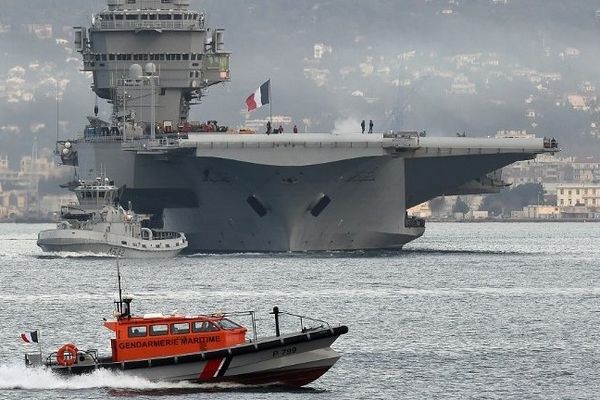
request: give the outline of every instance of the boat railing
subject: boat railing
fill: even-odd
[[[153,230],[152,233],[152,237],[151,235],[152,240],[164,240],[177,239],[181,237],[181,235],[179,232],[163,231],[157,231]]]
[[[98,349],[88,349],[86,350],[77,350],[77,354],[75,356],[75,364],[79,362],[91,360],[93,363],[97,363],[98,359]],[[56,365],[60,365],[57,360],[58,352],[51,352],[46,358],[45,365],[48,366]],[[32,361],[31,357],[33,354],[29,355],[26,355],[26,363]],[[37,353],[38,355],[41,353]]]
[[[279,322],[279,315],[286,315],[298,319],[299,321],[302,332],[304,332],[315,329],[323,328],[332,329],[331,325],[326,321],[310,317],[305,315],[301,315],[279,310],[278,307],[274,307],[272,314],[276,315],[275,316],[276,322],[276,330],[279,330],[278,326]],[[318,326],[306,326],[304,322],[309,321],[314,323],[321,324]]]
[[[249,311],[229,312],[221,314],[220,313],[219,316],[226,317],[228,317],[250,316],[252,323],[252,339],[250,339],[250,342],[255,342],[258,340],[257,331],[256,315],[255,311],[251,310]]]
[[[180,30],[197,30],[202,29],[202,24],[197,21],[149,20],[116,20],[108,21],[97,19],[93,25],[93,29],[98,30],[119,30],[123,29],[130,30],[163,30],[167,29]]]

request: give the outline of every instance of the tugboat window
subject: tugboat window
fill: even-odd
[[[241,327],[241,326],[227,319],[223,319],[218,322],[220,326],[224,329],[236,329]]]
[[[128,332],[128,336],[131,337],[143,337],[147,336],[147,327],[145,326],[136,326],[134,327],[129,327]]]
[[[150,335],[152,336],[167,335],[169,331],[168,325],[164,324],[162,325],[152,325],[150,328]]]
[[[188,333],[190,332],[190,328],[189,323],[177,323],[171,325],[171,333],[174,334],[183,334]]]
[[[193,323],[193,327],[192,328],[193,332],[203,332],[216,331],[220,329],[212,323],[208,321],[198,321]]]

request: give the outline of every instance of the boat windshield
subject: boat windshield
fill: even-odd
[[[192,328],[193,332],[201,332],[216,331],[220,329],[211,322],[207,321],[196,321],[195,323],[194,321]]]
[[[223,329],[237,329],[242,327],[228,319],[223,319],[217,322]]]

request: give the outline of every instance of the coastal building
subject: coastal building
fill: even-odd
[[[551,220],[560,219],[561,215],[561,211],[560,207],[555,206],[551,205],[529,205],[520,210],[511,212],[511,219],[526,219],[547,220]]]
[[[558,184],[556,188],[557,202],[557,206],[584,206],[593,208],[600,207],[600,184],[570,183]]]

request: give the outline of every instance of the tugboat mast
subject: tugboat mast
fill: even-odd
[[[132,299],[131,297],[127,297],[123,298],[122,291],[121,278],[120,269],[119,258],[117,258],[117,267],[118,289],[118,293],[119,299],[115,302],[116,308],[118,315],[117,317],[118,319],[131,317],[131,308],[130,306]]]

